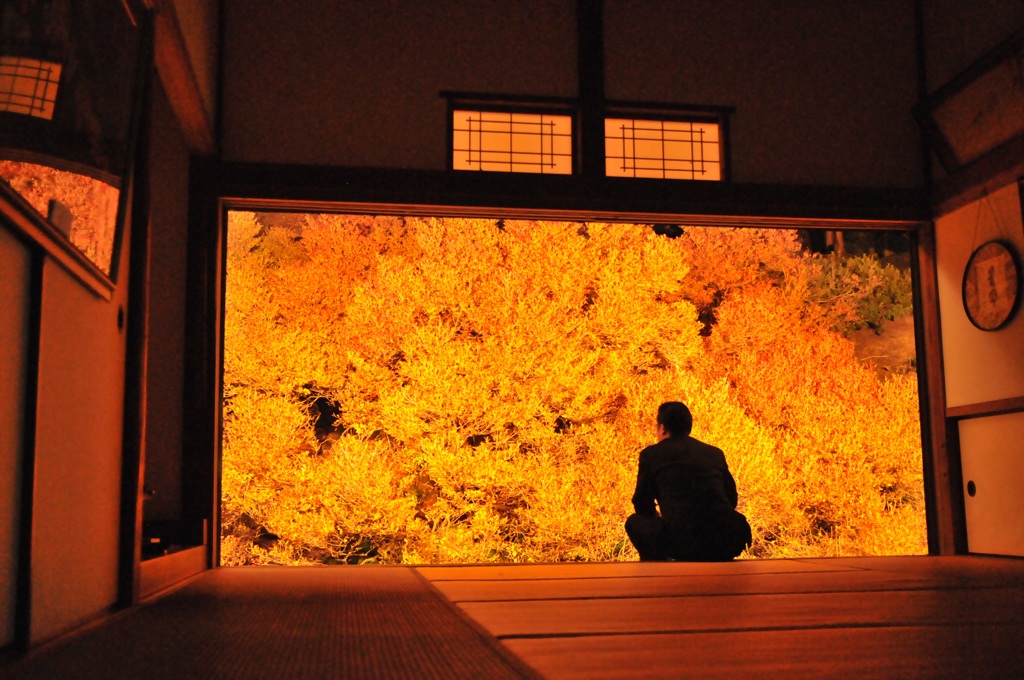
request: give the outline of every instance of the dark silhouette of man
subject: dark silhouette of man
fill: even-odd
[[[751,541],[751,531],[745,517],[735,510],[738,500],[736,485],[721,450],[690,437],[693,416],[682,402],[666,402],[659,407],[657,415],[658,443],[643,449],[640,454],[636,488],[632,501],[636,512],[627,519],[625,526],[627,534],[639,553],[641,561],[728,561],[739,555]]]

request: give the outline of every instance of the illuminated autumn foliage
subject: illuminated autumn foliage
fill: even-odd
[[[48,216],[50,199],[59,201],[70,211],[72,218],[70,233],[66,234],[70,241],[104,272],[110,273],[115,241],[115,231],[119,192],[115,187],[85,175],[61,170],[49,166],[12,160],[0,160],[0,179],[4,180],[43,216]]]
[[[640,225],[312,215],[267,228],[254,213],[233,212],[229,221],[225,337],[222,556],[224,564],[383,562],[410,563],[637,559],[624,533],[640,448],[653,442],[655,409],[663,400],[682,399],[695,414],[695,436],[725,450],[755,537],[750,557],[923,553],[926,546],[916,377],[912,371],[882,375],[857,359],[842,331],[865,324],[865,310],[879,308],[877,321],[907,312],[910,279],[872,259],[858,264],[863,273],[836,278],[837,260],[807,254],[793,231],[685,228],[667,236]]]

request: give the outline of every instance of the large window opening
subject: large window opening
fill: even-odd
[[[908,235],[901,232],[847,232],[827,243],[795,230],[366,215],[314,215],[231,211],[229,215],[224,362],[221,557],[222,564],[551,562],[637,559],[622,526],[630,511],[639,449],[653,442],[657,404],[674,398],[688,403],[695,417],[694,436],[724,449],[755,539],[745,558],[914,554],[927,553]]]

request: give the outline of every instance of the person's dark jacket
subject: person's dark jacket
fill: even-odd
[[[688,437],[670,437],[641,451],[636,489],[632,501],[637,514],[657,515],[655,501],[666,526],[669,554],[676,559],[716,559],[729,552],[728,559],[743,550],[738,545],[749,542],[749,526],[741,515],[735,511],[738,499],[736,486],[722,450]]]

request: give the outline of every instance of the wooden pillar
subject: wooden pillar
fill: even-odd
[[[922,438],[924,458],[923,462],[929,553],[935,555],[963,554],[967,552],[962,476],[955,425],[950,426],[946,415],[941,334],[939,314],[934,226],[929,222],[917,231],[914,264],[914,299]]]
[[[578,84],[580,115],[579,148],[580,174],[586,177],[603,177],[605,173],[604,146],[604,98],[603,0],[578,0],[577,20],[578,24]]]

